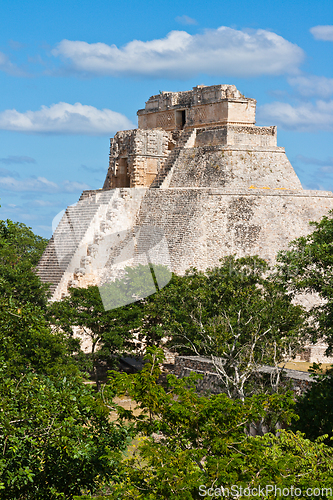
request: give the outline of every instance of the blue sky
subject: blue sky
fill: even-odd
[[[94,189],[102,187],[108,166],[109,138],[118,130],[135,127],[137,123],[136,112],[150,96],[162,90],[174,91],[187,90],[198,84],[210,85],[224,83],[234,84],[245,96],[257,99],[257,125],[278,125],[278,145],[283,146],[304,187],[310,189],[333,190],[333,0],[281,1],[272,0],[244,1],[158,1],[50,0],[2,0],[0,7],[1,30],[0,35],[0,218],[23,222],[45,237],[51,237],[52,218],[65,207],[76,202],[83,189]]]

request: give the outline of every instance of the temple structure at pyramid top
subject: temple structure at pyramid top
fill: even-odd
[[[255,125],[255,120],[256,100],[244,97],[237,89],[234,85],[221,85],[209,86],[199,85],[189,91],[181,92],[161,92],[160,94],[152,96],[146,103],[145,108],[138,111],[138,128],[143,129],[148,129],[161,128],[168,131],[192,128],[209,127],[229,124],[244,125]]]
[[[103,189],[131,187],[145,187],[162,188],[169,187],[172,172],[184,156],[184,152],[190,148],[210,147],[221,148],[230,147],[234,150],[241,147],[259,152],[271,152],[280,153],[277,158],[281,160],[284,153],[283,148],[277,149],[276,126],[256,127],[255,123],[256,100],[244,97],[234,85],[222,85],[206,86],[200,85],[186,92],[162,92],[149,98],[144,109],[138,111],[138,129],[118,132],[111,140],[109,168]],[[300,189],[300,182],[295,180],[288,186],[294,190],[296,183]],[[202,161],[198,161],[198,172],[202,172]],[[222,164],[220,180],[224,183],[223,168]],[[247,163],[251,160],[247,157]]]

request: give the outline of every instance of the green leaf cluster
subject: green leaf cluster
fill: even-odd
[[[294,415],[292,394],[255,395],[242,401],[229,399],[225,394],[206,396],[198,395],[193,388],[195,381],[194,376],[180,380],[168,375],[168,387],[164,388],[156,383],[160,374],[159,364],[163,356],[161,350],[149,349],[146,363],[141,373],[132,376],[111,373],[111,390],[129,396],[137,403],[141,413],[135,417],[133,413],[119,410],[119,419],[132,418],[139,434],[139,444],[134,455],[124,460],[125,481],[113,487],[109,499],[198,499],[202,497],[199,489],[201,485],[214,489],[236,485],[244,489],[273,484],[281,488],[296,486],[304,490],[309,487],[333,488],[333,460],[331,449],[320,441],[312,442],[304,438],[302,434],[281,429],[277,430],[281,423],[288,424]],[[267,425],[271,432],[251,436],[251,430],[260,423]],[[271,495],[264,498],[275,498]],[[324,495],[319,498],[329,498]]]
[[[2,380],[0,386],[0,395],[2,403],[0,414],[0,447],[1,451],[0,470],[0,480],[3,489],[0,493],[0,498],[11,500],[27,499],[36,500],[71,499],[74,494],[79,494],[85,489],[93,492],[105,480],[117,480],[119,472],[120,450],[125,447],[128,435],[125,427],[110,422],[109,409],[99,397],[93,394],[90,388],[66,377],[56,380],[29,372],[22,376],[19,380],[6,377],[6,371],[2,370]]]
[[[313,441],[320,436],[326,435],[325,442],[328,446],[333,446],[333,367],[324,373],[316,370],[313,374],[314,379],[309,389],[299,397],[295,408],[296,412],[299,417],[297,421],[293,423],[294,430],[299,430],[305,434],[307,438]]]
[[[74,355],[80,348],[78,341],[74,341],[61,332],[53,331],[44,316],[45,311],[36,305],[29,303],[18,306],[15,300],[0,298],[0,354],[6,362],[6,372],[8,376],[17,377],[29,371],[50,376],[57,376],[61,373],[68,375],[78,375],[78,370]]]
[[[22,223],[15,223],[9,220],[0,220],[0,296],[10,298],[14,298],[19,303],[34,303],[45,308],[48,286],[41,283],[39,278],[34,271],[34,268],[37,264],[47,244],[47,240],[34,234],[30,229]]]
[[[307,236],[296,239],[289,246],[288,251],[280,252],[277,259],[279,263],[277,277],[291,292],[300,294],[305,293],[315,294],[321,300],[316,300],[312,305],[310,311],[310,328],[312,335],[312,340],[324,339],[328,345],[327,354],[331,353],[333,349],[333,211],[330,211],[328,216],[323,217],[320,222],[312,222],[310,223],[314,228],[313,232]]]

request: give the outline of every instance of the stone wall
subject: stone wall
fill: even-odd
[[[197,128],[195,146],[220,146],[233,145],[247,147],[245,146],[270,147],[277,147],[277,140],[276,127],[234,126],[228,125],[226,126],[204,128]]]
[[[248,193],[208,188],[173,188],[175,189],[148,190],[144,197],[135,223],[139,226],[158,226],[164,230],[169,248],[173,271],[181,275],[191,266],[201,269],[219,265],[219,259],[230,254],[240,256],[256,254],[273,263],[278,250],[287,249],[288,243],[294,238],[308,233],[311,229],[309,225],[309,220],[318,220],[333,207],[333,197],[331,193],[306,191],[296,192],[248,189]]]
[[[160,127],[169,131],[176,129],[211,126],[221,124],[233,123],[234,124],[250,124],[254,125],[255,119],[256,101],[254,99],[246,98],[238,91],[234,85],[217,85],[215,86],[200,86],[194,87],[191,91],[179,92],[162,92],[161,94],[153,96],[146,102],[145,109],[138,110],[138,126],[142,129],[152,129]]]
[[[169,183],[169,187],[208,187],[215,188],[219,187],[229,190],[243,190],[247,192],[251,189],[273,189],[278,191],[289,190],[302,190],[302,186],[285,153],[284,148],[271,147],[267,148],[236,146],[208,146],[185,148],[180,152]]]
[[[134,129],[136,130],[122,131],[117,133],[110,141],[110,146],[109,167],[103,189],[109,189],[127,187],[145,187],[150,185],[162,167],[167,157],[170,150],[170,146],[174,147],[174,140],[171,134],[163,130],[148,130]]]
[[[209,392],[215,394],[225,392],[218,377],[213,361],[209,358],[197,356],[175,356],[175,364],[169,367],[169,371],[178,377],[181,378],[189,376],[192,371],[199,374],[203,377],[197,382],[196,387],[199,392]],[[312,379],[308,373],[294,370],[285,369],[283,377],[287,386],[290,382],[292,390],[298,395],[304,392],[311,387]],[[263,367],[259,372],[266,373],[270,373],[273,369],[270,367]]]
[[[181,275],[192,266],[202,270],[208,267],[218,266],[220,258],[232,254],[237,256],[258,255],[273,264],[277,251],[287,248],[292,239],[310,232],[309,220],[318,220],[333,207],[333,193],[313,191],[287,191],[251,189],[247,191],[229,191],[223,188],[197,188],[137,189],[125,188],[106,191],[88,192],[76,206],[69,208],[54,235],[50,247],[41,260],[39,272],[46,282],[52,274],[57,253],[61,263],[60,278],[56,283],[55,299],[59,299],[67,290],[68,285],[85,286],[89,284],[98,284],[110,266],[119,265],[135,265],[139,262],[136,255],[128,253],[130,240],[141,231],[145,235],[158,231],[165,236],[171,270]],[[54,248],[52,260],[49,256]]]
[[[327,344],[322,342],[318,342],[318,343],[314,345],[310,344],[305,346],[302,352],[296,357],[296,361],[305,361],[310,363],[333,364],[333,356],[326,356]],[[302,304],[307,306],[310,301],[307,299],[308,303]]]
[[[78,286],[99,285],[103,279],[106,265],[112,255],[116,259],[124,242],[135,225],[135,218],[140,208],[141,201],[147,189],[129,189],[100,190],[84,192],[76,205],[68,207],[39,263],[37,272],[44,282],[51,282],[52,300],[60,300],[68,291],[68,286]]]

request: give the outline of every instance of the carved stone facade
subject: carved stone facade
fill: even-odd
[[[255,118],[256,100],[243,97],[234,85],[217,85],[208,87],[204,86],[194,87],[192,91],[180,92],[164,92],[149,99],[144,109],[137,111],[139,129],[119,132],[111,139],[110,150],[109,169],[103,188],[107,189],[131,187],[154,187],[153,182],[157,176],[163,176],[166,169],[175,156],[170,154],[174,148],[182,149],[188,147],[212,146],[216,145],[225,146],[239,145],[255,147],[276,147],[276,127],[255,127]],[[190,145],[187,141],[194,129],[198,131]]]
[[[157,174],[161,169],[167,157],[169,150],[174,148],[175,142],[171,134],[161,129],[149,130],[136,129],[132,130],[118,132],[111,140],[110,148],[109,167],[108,173],[103,188],[106,189],[122,187],[139,187],[150,186]]]
[[[255,125],[255,119],[256,99],[245,98],[237,89],[234,85],[225,85],[207,86],[199,85],[190,91],[180,92],[163,92],[150,98],[146,103],[145,108],[138,111],[138,127],[142,129],[147,129],[162,128],[165,130],[170,131],[178,129],[207,127],[230,124],[247,125]]]

